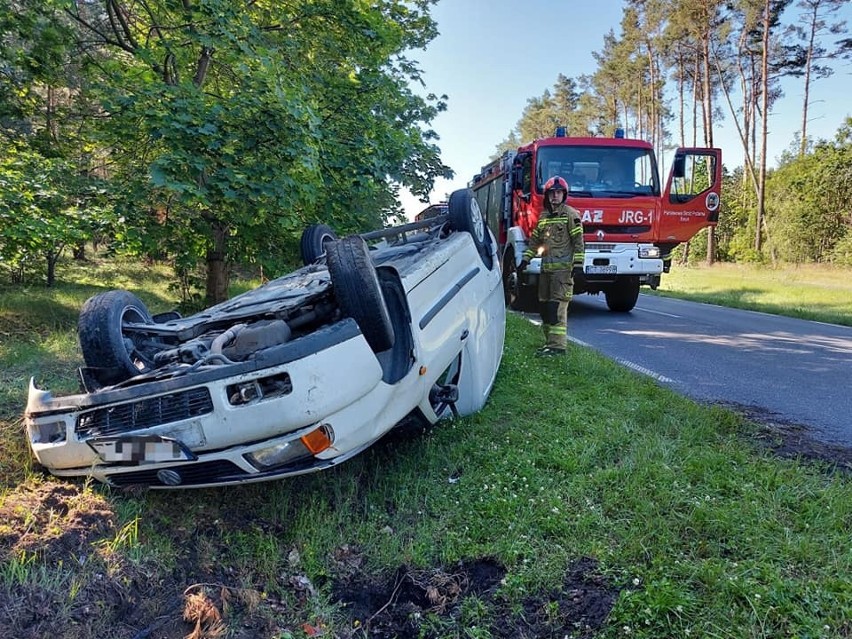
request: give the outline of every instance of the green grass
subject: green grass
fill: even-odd
[[[852,272],[848,269],[814,265],[786,266],[777,268],[720,263],[710,267],[674,265],[671,272],[663,275],[662,282],[657,294],[689,300],[837,324],[852,326]]]
[[[496,637],[508,619],[532,614],[525,603],[538,596],[542,618],[553,621],[546,636],[644,637],[852,637],[852,484],[848,475],[824,465],[776,458],[758,441],[764,430],[723,409],[699,406],[584,348],[572,347],[566,359],[536,359],[541,332],[517,315],[509,315],[503,362],[490,401],[480,414],[443,424],[422,437],[384,442],[335,469],[288,480],[224,489],[133,494],[44,477],[32,468],[20,423],[28,376],[35,373],[56,388],[71,389],[79,358],[74,341],[74,312],[91,286],[76,285],[51,291],[0,291],[3,318],[10,308],[19,328],[32,326],[37,338],[20,332],[0,346],[0,453],[0,636],[131,637],[165,619],[172,636],[185,636],[193,627],[180,625],[182,594],[204,591],[217,602],[232,636],[305,637],[311,628],[324,628],[328,636],[366,637],[333,599],[334,584],[354,575],[390,579],[401,564],[423,570],[476,558],[492,558],[507,568],[496,598],[469,595],[444,614],[425,614],[418,622],[423,637]],[[606,623],[590,635],[560,624],[560,608],[551,595],[562,587],[567,568],[583,556],[596,559],[601,579],[619,594]],[[151,273],[127,284],[166,306],[165,277]],[[38,316],[29,313],[26,298],[37,302]]]

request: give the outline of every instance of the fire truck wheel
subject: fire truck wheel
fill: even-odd
[[[505,301],[506,305],[513,310],[524,312],[537,312],[539,303],[538,300],[536,287],[529,285],[521,285],[521,279],[518,274],[516,268],[513,250],[511,248],[504,253],[502,270]]]
[[[144,303],[131,293],[123,290],[112,290],[89,298],[82,308],[78,322],[78,336],[83,356],[87,366],[109,369],[113,369],[112,373],[115,382],[122,381],[144,372],[150,371],[153,367],[153,361],[144,351],[142,336],[138,332],[127,330],[127,324],[152,324],[153,320]]]
[[[332,228],[325,224],[311,224],[305,228],[302,234],[300,244],[300,251],[302,259],[304,265],[312,264],[325,254],[327,244],[338,239]]]
[[[451,193],[448,204],[449,223],[453,230],[469,232],[485,266],[490,270],[494,267],[492,253],[491,238],[485,218],[482,213],[478,203],[470,189],[461,189]]]
[[[615,283],[605,290],[606,303],[609,309],[614,312],[628,312],[633,309],[638,299],[639,289],[639,278],[636,276],[624,276],[617,279]]]
[[[387,305],[382,294],[380,283],[366,243],[360,236],[349,236],[340,240],[327,243],[326,248],[327,265],[332,282],[333,291],[343,314],[355,320],[369,345],[377,353],[389,349],[394,343],[394,332]]]

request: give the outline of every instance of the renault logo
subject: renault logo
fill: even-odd
[[[603,230],[598,230],[596,234],[597,239],[601,242],[604,238],[605,234]]]

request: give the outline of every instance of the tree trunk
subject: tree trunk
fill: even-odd
[[[212,234],[212,246],[208,249],[206,257],[207,265],[206,292],[206,300],[208,304],[215,304],[225,301],[228,297],[229,275],[226,261],[227,249],[228,226],[221,222],[212,222],[211,228]]]
[[[762,49],[761,64],[761,132],[760,143],[761,147],[759,164],[758,187],[757,218],[755,242],[755,250],[759,254],[762,248],[762,230],[764,226],[765,208],[765,191],[767,160],[766,156],[768,132],[769,80],[769,35],[771,23],[770,6],[770,0],[764,0],[763,15]]]
[[[713,109],[712,92],[711,69],[711,51],[710,42],[711,34],[709,29],[702,45],[702,67],[704,91],[705,112],[705,129],[704,134],[705,146],[709,147],[713,147],[714,143],[713,126]],[[712,265],[715,261],[715,230],[712,226],[708,228],[707,240],[706,265]]]
[[[701,90],[701,86],[699,83],[699,63],[696,57],[694,65],[692,114],[692,146],[697,146],[697,139],[698,121],[697,117],[698,113],[698,105],[701,98],[700,94]]]
[[[811,80],[811,70],[813,62],[814,47],[818,18],[818,6],[814,5],[808,44],[804,80],[804,88],[803,109],[800,148],[799,156],[804,158],[807,148],[807,131],[809,96],[809,91]]]
[[[49,251],[46,256],[47,266],[47,274],[46,283],[47,287],[52,287],[55,283],[55,275],[56,265],[60,252]]]
[[[679,50],[678,60],[677,83],[678,89],[679,111],[680,146],[686,146],[685,133],[685,103],[684,96],[685,84],[684,79],[686,72],[682,51]]]

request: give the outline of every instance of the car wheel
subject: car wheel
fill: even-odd
[[[117,376],[120,381],[153,369],[152,354],[146,354],[138,333],[127,330],[128,324],[152,324],[153,320],[144,303],[131,293],[121,290],[116,290],[97,295],[87,300],[81,311],[78,322],[78,336],[83,356],[87,366],[93,367],[117,369]]]
[[[338,239],[334,231],[327,224],[312,224],[305,228],[302,234],[300,242],[300,251],[302,259],[304,265],[308,265],[316,262],[320,257],[326,253],[327,244]]]
[[[625,276],[617,278],[616,282],[609,287],[605,291],[606,302],[609,309],[614,312],[628,312],[633,309],[638,299],[639,291],[639,278],[636,276]]]
[[[389,349],[394,343],[394,333],[389,312],[381,291],[381,287],[366,243],[360,236],[351,236],[331,242],[326,245],[327,264],[332,283],[334,294],[343,313],[355,320],[369,345],[377,353]]]
[[[489,270],[493,268],[493,262],[491,246],[491,239],[485,218],[482,213],[478,203],[470,189],[461,189],[454,192],[450,195],[448,205],[449,223],[453,230],[469,232],[483,262]]]

